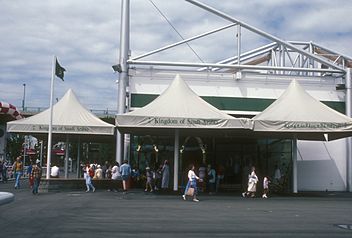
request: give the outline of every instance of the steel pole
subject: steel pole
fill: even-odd
[[[174,152],[174,184],[173,189],[174,191],[178,191],[178,184],[179,160],[179,130],[177,129],[175,129]]]
[[[122,9],[121,16],[120,42],[119,64],[120,68],[118,84],[118,91],[117,114],[121,114],[125,113],[126,105],[126,87],[128,80],[128,66],[127,61],[129,57],[129,49],[130,27],[130,0],[123,0],[121,8]],[[116,161],[121,164],[123,155],[124,139],[124,135],[117,131],[116,138]]]
[[[64,171],[65,175],[65,179],[69,178],[68,177],[68,164],[69,160],[68,162],[69,158],[69,136],[70,135],[66,134],[65,152],[64,170],[66,171]]]
[[[346,191],[351,192],[352,192],[352,166],[352,141],[351,137],[347,137],[349,138],[346,138]],[[346,114],[348,117],[352,117],[352,99],[351,84],[352,86],[351,77],[351,69],[347,67],[346,74],[346,89],[345,108]]]
[[[77,169],[77,178],[80,178],[80,169],[81,171],[80,162],[80,153],[81,155],[80,149],[81,147],[80,136],[78,136],[77,149],[77,167],[76,165]]]
[[[297,193],[298,191],[297,168],[297,154],[298,154],[297,140],[295,137],[292,141],[292,179],[293,193]]]
[[[56,56],[53,56],[52,69],[51,85],[50,96],[50,111],[49,124],[48,135],[47,154],[47,162],[46,175],[46,179],[49,179],[50,177],[51,156],[52,138],[52,133],[53,115],[53,103],[54,85],[55,72],[56,60]]]
[[[26,85],[24,82],[23,87],[23,93],[22,108],[23,113],[25,109],[25,101],[26,89]]]

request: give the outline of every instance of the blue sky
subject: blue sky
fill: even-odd
[[[55,83],[55,97],[60,98],[70,87],[74,90],[82,104],[91,109],[115,109],[117,104],[116,83],[117,75],[113,73],[111,66],[118,62],[121,0],[45,0],[0,0],[0,101],[9,102],[21,109],[24,82],[26,86],[26,107],[48,107],[50,90],[51,65],[53,54],[57,55],[62,66],[67,69],[64,83],[59,78]],[[286,40],[312,41],[352,57],[352,13],[352,1],[348,0],[327,1],[323,0],[267,0],[263,1],[259,0],[199,0],[253,26]],[[131,53],[135,56],[180,40],[178,36],[156,10],[149,0],[131,0]],[[153,0],[185,38],[228,24],[226,21],[182,0]],[[233,29],[203,40],[196,41],[192,46],[203,60],[214,62],[231,56],[231,52],[236,53]],[[157,59],[200,62],[187,47],[182,46],[167,54],[162,55]],[[247,50],[260,46],[264,40],[251,34],[244,33],[243,49]],[[214,45],[213,41],[220,42]]]

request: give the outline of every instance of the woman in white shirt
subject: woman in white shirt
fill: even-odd
[[[113,167],[112,166],[111,175],[112,175],[111,178],[112,179],[110,189],[108,190],[117,192],[118,191],[119,183],[118,181],[121,181],[122,179],[120,171],[120,167],[118,162],[117,161]]]
[[[255,172],[255,168],[256,167],[252,166],[251,173],[248,177],[248,185],[247,192],[242,193],[242,196],[245,197],[250,197],[254,198],[255,196],[256,191],[256,187],[258,180],[258,178]]]
[[[183,199],[186,200],[186,196],[189,189],[189,188],[193,188],[194,189],[193,196],[193,201],[198,202],[200,201],[196,198],[197,192],[197,180],[199,180],[199,178],[194,171],[195,167],[192,163],[192,165],[190,165],[190,170],[188,172],[188,182],[185,189],[184,195],[182,195]]]

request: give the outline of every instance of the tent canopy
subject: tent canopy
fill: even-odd
[[[216,131],[223,129],[235,129],[239,130],[241,129],[245,130],[250,128],[249,120],[244,118],[235,118],[227,114],[222,112],[202,99],[195,93],[189,87],[179,75],[176,76],[172,83],[162,94],[149,104],[143,107],[127,113],[116,116],[116,125],[121,132],[140,133],[169,133],[171,129],[180,129],[180,131],[205,131],[217,129]]]
[[[53,106],[53,134],[94,135],[114,135],[114,130],[115,126],[103,121],[84,107],[78,100],[72,89],[69,89],[60,101]],[[10,132],[38,134],[48,133],[50,114],[50,108],[31,117],[15,121],[7,122],[7,131]]]
[[[329,140],[336,139],[352,135],[352,119],[349,117],[332,109],[309,95],[299,84],[296,80],[293,80],[284,93],[274,102],[262,112],[253,118],[254,127],[253,128],[257,134],[264,133],[267,137],[274,136],[312,140]]]

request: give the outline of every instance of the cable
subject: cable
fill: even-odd
[[[185,40],[185,38],[183,38],[183,37],[177,30],[170,21],[162,12],[155,4],[152,0],[149,0],[150,2],[156,9],[161,15],[168,23],[179,36],[182,40]],[[186,42],[187,46],[189,47],[199,60],[203,63],[205,63],[192,47]]]

